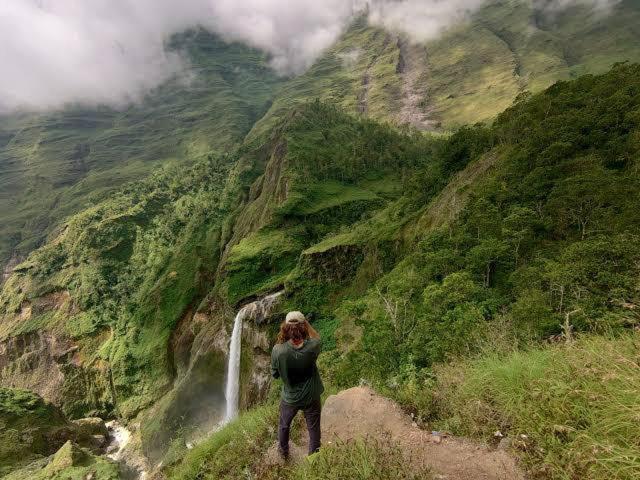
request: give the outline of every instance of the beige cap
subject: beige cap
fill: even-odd
[[[285,320],[287,324],[293,324],[304,323],[306,320],[305,315],[298,311],[293,311],[288,313]]]

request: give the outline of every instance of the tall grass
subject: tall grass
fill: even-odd
[[[257,477],[263,480],[400,480],[428,480],[432,478],[429,471],[412,464],[405,459],[402,452],[394,445],[379,439],[370,439],[336,443],[324,448],[318,453],[299,464],[288,469],[276,468],[266,472]]]
[[[569,345],[557,345],[526,351],[519,351],[504,355],[496,354],[437,368],[429,413],[436,428],[476,437],[493,438],[496,431],[512,439],[513,448],[521,454],[525,464],[532,473],[559,480],[628,480],[640,478],[640,337],[637,333],[614,339],[602,337],[585,337]]]
[[[166,473],[169,478],[179,480],[230,479],[251,478],[251,466],[261,459],[263,454],[275,440],[278,410],[275,403],[259,407],[244,414],[232,422],[187,453],[180,463],[175,467],[167,469]]]

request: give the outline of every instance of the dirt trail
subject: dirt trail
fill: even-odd
[[[324,445],[337,441],[346,441],[358,438],[387,439],[398,446],[417,467],[429,467],[437,480],[524,480],[525,476],[518,468],[514,459],[504,451],[492,450],[481,444],[464,439],[449,437],[436,440],[431,434],[418,428],[396,403],[375,393],[371,389],[363,387],[355,387],[328,398],[323,408],[322,417],[322,432]],[[300,461],[305,456],[305,447],[293,445],[291,450],[293,461]],[[277,450],[274,445],[265,457],[267,463],[277,460]]]

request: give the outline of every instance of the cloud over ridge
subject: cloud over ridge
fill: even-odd
[[[1,0],[0,8],[0,112],[23,108],[39,110],[60,108],[70,103],[90,105],[105,104],[119,106],[140,100],[149,90],[185,70],[185,61],[178,53],[165,50],[166,41],[173,35],[192,27],[201,26],[229,40],[239,41],[267,52],[275,69],[284,74],[301,73],[336,41],[354,17],[367,9],[372,23],[422,41],[436,37],[452,25],[465,19],[489,0],[71,0]],[[560,9],[576,4],[587,5],[597,9],[608,9],[620,0],[532,0],[543,8]]]

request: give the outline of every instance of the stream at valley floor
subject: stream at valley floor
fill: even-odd
[[[106,448],[106,456],[119,464],[121,474],[125,480],[145,480],[147,476],[147,460],[139,450],[131,444],[132,432],[115,419],[106,423],[109,434],[109,442]]]

